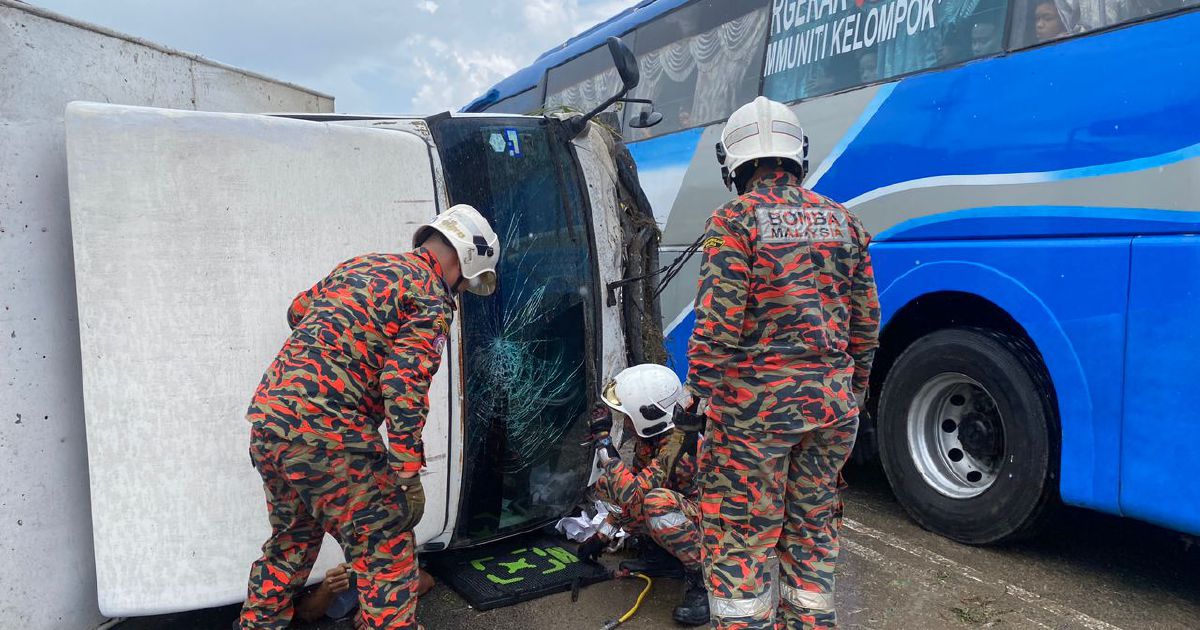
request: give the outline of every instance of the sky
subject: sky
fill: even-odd
[[[25,0],[34,5],[145,39],[336,96],[335,111],[349,113],[433,113],[460,108],[503,78],[530,64],[537,56],[583,30],[638,2],[634,0],[357,0],[342,2],[305,0]]]

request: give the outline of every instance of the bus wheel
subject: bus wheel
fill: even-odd
[[[906,511],[924,528],[967,544],[988,544],[1022,537],[1033,533],[1054,494],[1057,450],[1057,424],[1050,386],[1039,358],[1027,343],[1015,337],[984,329],[949,329],[935,332],[916,340],[896,361],[883,384],[878,417],[880,456],[891,487]]]

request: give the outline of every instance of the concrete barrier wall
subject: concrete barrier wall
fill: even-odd
[[[97,608],[89,500],[78,323],[69,216],[63,116],[67,102],[81,100],[182,109],[241,112],[332,112],[331,97],[88,25],[9,0],[0,0],[0,627],[34,630],[92,628],[104,621]]]

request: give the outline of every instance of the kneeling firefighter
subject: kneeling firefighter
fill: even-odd
[[[686,413],[682,405],[688,396],[674,371],[662,365],[642,364],[622,371],[604,387],[601,406],[593,413],[591,429],[603,472],[596,483],[597,498],[609,505],[610,515],[598,535],[580,546],[580,556],[594,561],[618,527],[648,536],[684,567],[687,589],[683,601],[673,612],[673,618],[681,624],[695,626],[709,623],[709,608],[701,570],[699,508],[692,480],[695,475],[696,450],[702,428],[702,417]],[[657,447],[651,459],[639,470],[633,470],[622,461],[609,435],[613,425],[612,410],[624,416],[640,438]],[[667,574],[661,561],[655,562],[644,553],[642,561],[622,563],[622,569],[632,572]]]

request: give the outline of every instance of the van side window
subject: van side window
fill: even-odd
[[[1200,6],[1200,0],[1015,0],[1012,33],[1012,48],[1021,48],[1044,43],[1152,16],[1190,7]]]
[[[757,96],[769,12],[762,0],[700,0],[644,25],[637,30],[634,50],[639,62],[641,81],[633,96],[652,99],[657,110],[664,114],[663,122],[650,129],[633,129],[626,126],[626,139],[639,140],[709,123],[726,118],[734,109]],[[626,119],[640,114],[646,106],[634,104],[627,108]]]
[[[789,102],[822,95],[931,68],[953,64],[1002,51],[1008,0],[773,0],[770,31],[763,74],[763,94],[775,100]]]

